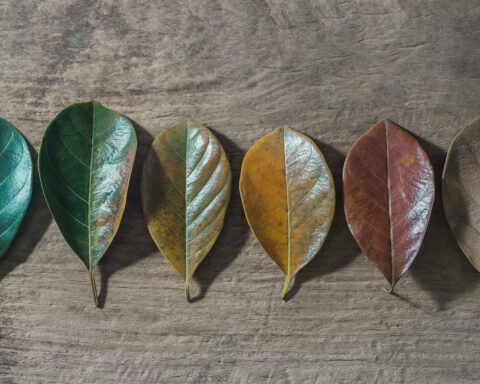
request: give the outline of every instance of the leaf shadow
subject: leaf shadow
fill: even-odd
[[[28,258],[33,252],[36,246],[48,228],[52,220],[52,217],[45,202],[41,188],[39,179],[37,163],[38,153],[26,137],[24,137],[27,143],[32,158],[33,168],[33,173],[32,194],[31,201],[21,224],[19,230],[10,247],[0,261],[0,282],[6,276],[20,265],[26,262]]]
[[[402,295],[394,291],[390,291],[385,288],[386,293],[387,292],[393,297],[409,305],[414,308],[420,308],[420,305],[416,303],[409,298]]]
[[[150,237],[141,209],[140,181],[143,165],[149,149],[154,138],[146,129],[134,121],[130,119],[134,127],[137,137],[137,150],[128,191],[126,205],[123,217],[117,233],[111,245],[98,266],[100,271],[101,287],[99,295],[99,307],[103,309],[108,295],[108,288],[110,277],[117,272],[137,263],[141,260],[150,256],[158,251]]]
[[[410,134],[414,136],[427,153],[433,166],[435,178],[435,197],[430,220],[422,245],[418,254],[410,268],[410,272],[415,280],[421,285],[423,289],[427,290],[436,304],[438,311],[444,311],[448,305],[458,297],[471,290],[480,283],[480,275],[470,263],[459,247],[451,231],[444,215],[441,192],[442,172],[446,157],[446,153],[443,149],[407,130]]]
[[[316,279],[334,272],[339,269],[344,267],[353,261],[357,255],[362,253],[349,230],[346,221],[343,208],[343,190],[342,173],[345,156],[336,149],[329,145],[312,138],[323,154],[331,170],[334,181],[336,197],[335,215],[329,232],[323,246],[313,260],[302,269],[296,276],[293,285],[287,293],[284,299],[287,301],[291,300],[299,291],[304,283]]]
[[[199,291],[196,295],[191,297],[191,303],[196,302],[204,298],[211,285],[214,281],[235,259],[239,254],[248,238],[249,234],[249,228],[243,210],[239,189],[239,179],[241,166],[245,152],[236,144],[224,135],[208,127],[220,141],[226,153],[230,163],[232,174],[232,192],[230,202],[226,214],[223,228],[217,240],[209,253],[199,266],[194,275],[194,280],[199,286]]]

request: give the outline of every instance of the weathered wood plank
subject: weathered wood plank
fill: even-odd
[[[444,219],[438,194],[425,243],[413,266],[398,285],[398,298],[382,292],[387,282],[360,252],[347,230],[340,199],[332,229],[322,252],[298,277],[287,303],[279,298],[283,277],[253,238],[243,217],[238,190],[238,176],[244,152],[258,139],[279,125],[287,124],[316,139],[334,173],[339,198],[341,194],[341,169],[345,155],[356,138],[381,118],[388,117],[417,135],[433,161],[438,185],[448,144],[457,132],[480,113],[480,5],[475,0],[339,1],[133,1],[0,0],[0,115],[18,126],[36,151],[45,126],[62,107],[77,101],[95,99],[135,120],[140,144],[126,211],[119,233],[98,270],[104,309],[92,307],[87,275],[50,218],[36,178],[32,204],[13,246],[0,262],[0,382],[5,383],[276,383],[387,382],[474,383],[480,375],[480,277],[457,247]],[[162,130],[189,116],[215,130],[231,160],[235,183],[225,228],[211,253],[198,270],[192,291],[200,297],[193,305],[185,302],[182,282],[156,249],[141,216],[138,183],[141,164],[148,145]]]

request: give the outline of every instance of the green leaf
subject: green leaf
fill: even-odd
[[[87,268],[89,272],[95,304],[98,305],[94,274],[94,268],[106,251],[117,232],[124,210],[129,182],[135,156],[137,143],[135,132],[131,122],[125,117],[92,101],[72,105],[62,110],[46,128],[41,144],[38,161],[40,180],[47,204],[65,239]]]
[[[184,280],[187,300],[189,300],[189,281],[197,267],[211,249],[221,230],[231,192],[231,174],[229,162],[219,141],[206,127],[192,120],[187,120],[162,132],[154,141],[144,165],[141,185],[143,211],[150,234],[162,253]]]
[[[32,190],[32,159],[26,141],[20,133],[12,124],[5,120],[0,118],[0,230],[0,257],[5,254],[13,240],[18,230],[30,202]]]

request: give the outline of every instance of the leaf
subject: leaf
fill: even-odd
[[[463,252],[474,267],[480,272],[480,173],[480,118],[477,118],[454,138],[448,151],[442,178],[442,192],[444,209],[447,220],[455,238]]]
[[[344,196],[344,207],[348,227],[362,250],[390,283],[392,291],[401,276],[405,273],[416,256],[421,245],[429,220],[434,199],[434,183],[433,170],[427,155],[416,140],[404,130],[389,120],[379,122],[358,139],[348,153],[343,170]]]
[[[137,142],[134,128],[127,118],[105,107],[94,101],[72,105],[64,109],[50,122],[45,131],[40,148],[38,163],[41,184],[48,207],[66,241],[88,269],[91,283],[94,302],[98,307],[98,297],[95,284],[94,268],[106,251],[117,232],[125,207],[127,191],[136,151]]]
[[[17,129],[10,123],[6,120],[0,118],[0,230],[0,258],[5,254],[13,240],[19,228],[30,202],[32,191],[32,159],[26,141]]]
[[[333,218],[335,205],[335,190],[331,173],[322,154],[313,141],[306,136],[286,126],[282,126],[262,138],[249,149],[243,161],[240,178],[240,191],[247,220],[255,236],[266,252],[286,275],[286,281],[281,296],[285,297],[291,278],[315,256],[322,246],[328,233]]]
[[[141,186],[143,212],[152,238],[165,257],[184,280],[186,297],[190,302],[189,289],[189,282],[195,270],[211,249],[222,228],[225,215],[231,192],[231,174],[229,162],[219,141],[206,127],[192,120],[186,120],[164,131],[154,140],[144,165]]]

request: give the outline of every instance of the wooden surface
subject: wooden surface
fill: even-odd
[[[103,309],[93,307],[87,272],[63,239],[46,206],[35,175],[33,201],[12,248],[0,262],[0,383],[235,383],[474,383],[480,376],[480,277],[456,245],[445,221],[438,191],[429,228],[419,256],[397,286],[398,297],[383,292],[388,283],[360,251],[345,225],[341,196],[341,169],[345,155],[357,137],[382,118],[390,118],[417,136],[434,164],[438,189],[446,149],[455,134],[480,113],[480,6],[478,1],[423,0],[297,1],[133,1],[0,0],[0,116],[10,120],[28,138],[35,160],[44,128],[60,109],[74,102],[93,99],[134,119],[139,145],[126,211],[117,237],[100,264],[97,274]],[[155,135],[189,116],[213,129],[227,150],[234,176],[234,190],[223,233],[197,272],[191,291],[196,300],[190,304],[184,300],[183,283],[155,247],[146,230],[139,202],[139,173],[147,149]],[[284,276],[258,245],[245,222],[238,193],[239,170],[245,151],[262,136],[284,123],[316,139],[333,171],[339,197],[333,227],[319,256],[298,275],[287,302],[279,299]]]

